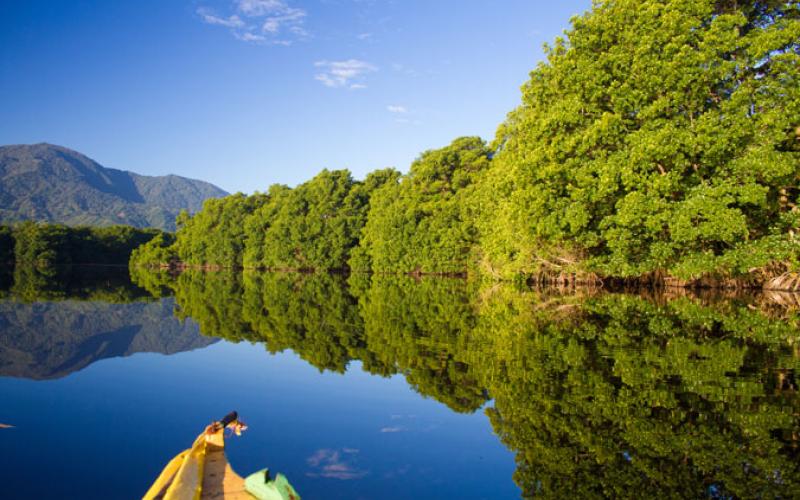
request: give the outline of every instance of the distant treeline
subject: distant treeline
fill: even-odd
[[[392,169],[379,170],[368,175],[364,181],[355,181],[347,170],[324,171],[311,180],[292,189],[281,185],[272,186],[267,193],[246,196],[242,194],[206,201],[202,210],[192,217],[185,214],[179,215],[177,238],[174,242],[166,235],[155,239],[134,253],[133,263],[158,263],[179,262],[185,265],[295,270],[348,270],[391,272],[457,273],[464,271],[468,263],[469,251],[476,243],[475,211],[470,209],[470,198],[478,175],[488,167],[490,151],[479,138],[462,138],[446,148],[425,153],[413,164],[410,173],[404,176]]]
[[[63,225],[32,222],[24,222],[11,226],[0,226],[0,263],[22,267],[45,269],[68,266],[74,264],[85,264],[126,265],[134,249],[146,243],[163,232],[157,229],[140,229],[127,226],[96,227],[71,227]]]
[[[659,281],[722,283],[729,278],[756,285],[783,276],[777,283],[797,284],[784,274],[798,269],[800,217],[800,11],[799,2],[619,0],[595,3],[592,11],[573,19],[572,29],[546,49],[547,60],[539,64],[522,90],[522,104],[510,113],[490,145],[477,138],[461,138],[444,148],[423,153],[404,176],[392,169],[377,171],[358,182],[346,171],[325,171],[298,187],[273,186],[265,193],[207,201],[201,213],[178,216],[176,240],[164,235],[134,253],[134,264],[181,264],[197,266],[459,274],[474,270],[496,278],[567,277],[578,280],[605,277]]]

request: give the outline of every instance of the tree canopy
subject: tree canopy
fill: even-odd
[[[592,11],[573,20],[573,28],[546,50],[548,60],[540,64],[523,87],[523,103],[497,131],[497,153],[484,192],[496,208],[487,212],[482,247],[490,265],[507,272],[576,269],[623,277],[663,272],[694,279],[705,273],[733,275],[777,261],[795,259],[799,250],[794,235],[800,221],[796,205],[800,170],[800,7],[796,1],[740,2],[709,0],[614,0],[595,3]]]
[[[471,198],[476,182],[489,165],[490,151],[482,140],[476,137],[466,137],[455,140],[450,146],[425,152],[412,164],[408,174],[402,177],[399,183],[389,183],[374,196],[360,243],[360,251],[368,260],[370,270],[379,272],[462,273],[466,271],[477,237]]]
[[[152,259],[175,258],[189,265],[306,270],[353,270],[374,272],[460,274],[475,270],[494,277],[577,274],[612,278],[720,282],[732,278],[762,284],[784,272],[800,270],[800,187],[800,5],[797,1],[659,0],[597,0],[590,11],[573,19],[571,28],[546,49],[546,58],[531,73],[522,90],[522,104],[501,124],[491,146],[474,137],[458,138],[448,146],[421,154],[404,176],[392,169],[380,170],[357,182],[346,170],[323,171],[313,179],[294,188],[274,185],[267,193],[210,201],[195,217],[179,216],[176,243],[155,248]]]

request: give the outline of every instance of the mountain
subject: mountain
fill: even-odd
[[[99,360],[114,357],[123,357],[142,352],[172,354],[205,347],[215,343],[218,339],[202,336],[193,321],[182,321],[174,317],[174,299],[170,298],[154,302],[137,302],[126,304],[74,301],[24,303],[12,300],[0,301],[0,370],[0,377],[7,376],[40,380],[60,378],[84,368]]]
[[[13,145],[0,147],[0,221],[37,220],[62,223],[70,225],[102,225],[123,224],[139,227],[154,227],[170,230],[175,230],[175,217],[183,208],[193,213],[200,209],[204,200],[227,195],[225,191],[209,183],[172,175],[155,177],[139,175],[131,172],[107,168],[79,153],[63,147],[47,144]]]

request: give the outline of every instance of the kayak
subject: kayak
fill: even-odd
[[[300,497],[284,476],[280,474],[272,480],[268,468],[244,478],[235,472],[228,462],[225,453],[225,429],[233,429],[237,434],[246,427],[238,421],[237,412],[232,412],[223,419],[208,426],[196,439],[190,448],[178,454],[169,462],[144,496],[144,500],[192,500],[209,499],[242,500],[300,500]]]

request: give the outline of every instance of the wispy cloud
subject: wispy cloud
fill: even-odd
[[[247,42],[264,42],[267,40],[265,36],[256,34],[249,32],[242,33],[234,33],[234,36],[238,39]]]
[[[363,82],[364,76],[369,73],[377,71],[376,67],[367,62],[355,59],[341,61],[319,61],[315,63],[315,67],[319,68],[321,72],[315,75],[315,79],[321,82],[326,86],[334,88],[346,87],[352,89],[362,89],[367,87]]]
[[[304,21],[307,15],[305,10],[294,8],[288,8],[276,14],[268,16],[265,20],[262,26],[262,31],[269,33],[277,34],[284,29],[292,33],[303,36],[308,34],[301,25]]]
[[[258,17],[273,13],[285,7],[285,2],[282,0],[233,0],[238,10],[244,14],[251,17]]]
[[[395,104],[386,106],[387,111],[395,116],[394,121],[399,124],[410,125],[422,125],[422,121],[416,118],[412,118],[418,113],[413,111],[402,105]]]
[[[320,449],[313,453],[305,462],[313,469],[305,474],[310,477],[319,477],[346,480],[360,479],[368,474],[368,471],[358,468],[356,463],[359,450],[348,448],[343,448],[339,450],[325,449]]]
[[[240,17],[236,15],[232,15],[226,18],[219,17],[213,14],[213,12],[208,9],[200,7],[197,11],[198,14],[204,22],[208,24],[224,26],[230,28],[240,28],[244,26],[244,23]]]
[[[424,123],[420,120],[416,119],[401,118],[397,118],[396,117],[395,122],[399,124],[410,125],[414,125],[416,126],[421,125]]]
[[[303,9],[290,6],[287,0],[234,0],[234,12],[227,16],[218,14],[209,8],[201,7],[197,9],[197,13],[204,23],[229,28],[234,37],[245,42],[264,43],[279,45],[291,45],[292,41],[308,38],[309,34],[303,26],[308,13]]]
[[[397,426],[393,426],[395,427],[384,427],[380,429],[380,433],[397,433],[405,431],[405,428]]]

